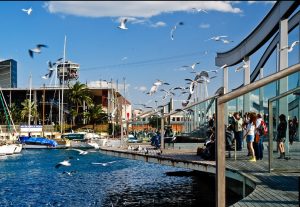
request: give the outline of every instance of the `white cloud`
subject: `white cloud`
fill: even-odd
[[[277,2],[275,1],[248,1],[248,5],[249,4],[261,3],[266,4],[274,4]]]
[[[145,86],[138,86],[140,87],[137,86],[135,87],[134,88],[134,89],[139,91],[143,92],[147,91],[147,87]]]
[[[69,15],[89,17],[118,17],[123,16],[144,18],[148,18],[159,15],[163,13],[175,12],[182,11],[189,11],[193,8],[199,8],[203,9],[207,11],[215,11],[233,13],[240,13],[243,11],[239,8],[233,7],[232,2],[214,1],[151,1],[51,1],[44,4],[44,8],[45,8],[51,13],[56,13],[65,15]]]
[[[150,26],[155,28],[162,27],[166,26],[166,23],[161,21],[159,21],[155,23],[150,25]]]
[[[199,25],[200,28],[205,29],[210,28],[210,24],[207,24],[203,23]]]

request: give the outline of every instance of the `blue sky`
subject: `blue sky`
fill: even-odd
[[[196,67],[196,71],[217,69],[215,62],[216,52],[227,51],[236,45],[248,35],[259,23],[272,7],[274,3],[270,2],[204,2],[198,1],[190,2],[186,1],[168,2],[157,1],[151,2],[117,2],[113,1],[109,2],[96,1],[90,2],[83,1],[53,2],[32,1],[12,2],[0,2],[1,31],[0,36],[0,60],[12,58],[18,62],[18,87],[28,87],[29,74],[32,73],[34,87],[40,87],[44,83],[49,85],[49,81],[41,78],[47,71],[47,60],[53,61],[63,56],[63,50],[64,36],[67,35],[67,42],[66,59],[80,64],[80,81],[92,84],[101,79],[123,82],[123,77],[126,77],[127,89],[126,97],[133,103],[144,103],[150,99],[158,99],[161,94],[157,93],[151,97],[138,90],[142,87],[148,90],[158,78],[170,83],[172,87],[185,85],[184,78],[193,78],[193,74],[179,69],[184,65],[190,65],[195,62],[202,62]],[[233,67],[229,73],[232,80],[229,85],[230,89],[239,86],[243,81],[243,72],[235,73]],[[210,96],[222,85],[222,72],[220,71],[217,78],[213,79],[208,87]],[[28,54],[29,49],[40,43],[50,46],[32,59]],[[213,36],[226,35],[227,39],[235,41],[229,44],[207,40]],[[123,17],[130,17],[127,24],[128,30],[121,30],[117,28],[119,19]],[[170,37],[170,30],[179,22],[184,22],[183,26],[178,26],[174,34],[174,41]],[[33,8],[32,14],[28,15],[20,9]],[[209,13],[201,12],[194,12],[193,8],[203,8]],[[253,66],[255,66],[256,57],[253,57]],[[184,97],[175,97],[175,99],[184,99]],[[208,55],[203,55],[206,50]]]

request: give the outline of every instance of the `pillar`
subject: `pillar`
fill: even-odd
[[[264,104],[263,106],[264,102],[263,100],[264,96],[264,88],[262,87],[260,88],[259,89],[259,112],[260,114],[264,114]],[[260,70],[260,79],[262,79],[264,75],[263,73],[264,69],[262,67]]]
[[[250,61],[249,57],[245,57],[244,59],[245,63],[249,66],[248,67],[244,69],[244,86],[250,84]],[[243,96],[243,113],[249,112],[250,110],[250,93],[248,93]]]
[[[288,43],[288,19],[285,19],[280,21],[279,33],[280,37],[279,44],[280,48],[279,53],[279,70],[287,69],[288,65],[288,53],[287,48],[282,50],[281,48],[287,47]],[[288,98],[287,96],[285,97],[280,99],[279,102],[279,114],[277,115],[284,114],[286,115],[287,122],[288,120]],[[279,94],[281,94],[287,91],[288,89],[288,77],[285,77],[279,81]],[[288,129],[287,127],[286,135],[287,139],[285,141],[285,150],[287,154],[289,151],[289,141],[288,137],[289,137]],[[278,119],[276,116],[276,120]]]

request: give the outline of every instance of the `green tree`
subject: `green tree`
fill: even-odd
[[[154,115],[150,117],[149,120],[149,124],[152,128],[156,128],[158,130],[161,126],[161,119],[158,115]]]
[[[102,107],[102,105],[98,105],[96,106],[95,104],[91,104],[88,108],[89,109],[85,112],[84,113],[84,117],[88,119],[88,123],[89,122],[93,124],[93,130],[95,129],[95,125],[97,121],[99,121],[106,115],[103,110]]]
[[[20,112],[21,118],[23,121],[27,121],[29,116],[29,109],[31,109],[30,113],[33,118],[34,122],[35,120],[35,123],[38,117],[38,113],[37,108],[35,102],[30,101],[29,99],[25,99],[21,104],[23,108],[21,110],[21,114]]]
[[[69,86],[69,89],[68,94],[67,92],[69,102],[74,106],[75,106],[76,110],[77,113],[75,114],[76,116],[74,119],[74,126],[75,124],[75,119],[79,114],[79,107],[83,105],[84,101],[88,106],[91,105],[93,103],[90,92],[86,85],[81,83],[78,80],[73,86]]]
[[[12,120],[13,120],[15,124],[20,123],[22,119],[21,116],[21,110],[19,106],[18,106],[14,103],[13,102],[10,108],[11,116],[12,116]]]

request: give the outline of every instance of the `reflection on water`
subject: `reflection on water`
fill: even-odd
[[[214,206],[214,177],[206,175],[203,179],[203,175],[191,176],[169,176],[165,172],[178,172],[182,169],[130,160],[107,156],[97,152],[91,152],[86,155],[79,155],[77,151],[63,150],[24,150],[21,156],[14,156],[0,161],[0,194],[1,198],[0,202],[0,206],[201,206]],[[70,167],[62,166],[57,169],[54,167],[57,163],[69,158],[72,157]]]

